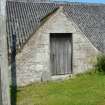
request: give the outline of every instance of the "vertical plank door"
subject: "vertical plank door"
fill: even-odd
[[[71,51],[72,53],[71,48],[71,37],[70,35],[60,34],[51,34],[50,41],[50,49],[51,63],[51,69],[52,75],[62,75],[71,73],[71,58],[72,60],[71,55]]]

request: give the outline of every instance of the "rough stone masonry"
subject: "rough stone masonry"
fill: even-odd
[[[49,16],[47,20],[37,31],[28,42],[20,53],[16,56],[16,63],[17,81],[17,85],[19,86],[23,86],[34,82],[38,82],[42,81],[43,77],[46,80],[50,80],[52,79],[50,65],[50,33],[72,33],[73,40],[72,38],[73,46],[73,63],[72,61],[73,67],[73,74],[81,73],[86,71],[90,68],[92,67],[91,60],[94,57],[99,53],[98,51],[90,42],[73,21],[67,18],[63,12],[62,7],[60,9],[51,16]],[[44,77],[42,76],[45,75]]]

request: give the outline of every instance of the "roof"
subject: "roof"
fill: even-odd
[[[66,5],[64,8],[64,13],[66,14],[67,18],[71,19],[81,30],[90,41],[99,51],[104,52],[105,52],[105,5],[97,4],[98,5],[93,4],[95,5],[84,4],[78,5],[78,4],[76,5]]]
[[[51,13],[59,7],[59,4],[56,5],[56,3],[52,3],[46,2],[51,0],[45,0],[47,1],[42,3],[39,3],[37,2],[38,0],[34,1],[35,0],[27,0],[27,2],[24,0],[19,0],[18,2],[13,0],[9,0],[6,5],[7,9],[7,27],[8,41],[8,45],[9,49],[11,49],[13,45],[13,35],[16,34],[16,46],[19,50],[22,47],[37,29],[40,26],[43,19],[45,17]],[[103,4],[87,4],[79,3],[81,4],[75,3],[70,3],[68,4],[63,4],[64,7],[63,11],[67,18],[73,21],[81,30],[84,34],[97,49],[102,52],[105,52],[105,5]],[[40,0],[40,1],[44,1],[42,0]]]
[[[13,35],[16,35],[15,39],[16,41],[16,48],[19,49],[25,44],[30,37],[37,29],[40,25],[44,17],[51,13],[56,9],[57,9],[57,6],[55,4],[51,3],[47,3],[43,2],[45,3],[28,2],[22,2],[18,1],[20,2],[14,1],[7,1],[6,5],[7,15],[7,23],[6,21],[7,28],[6,28],[8,36],[8,45],[10,52],[13,45]]]

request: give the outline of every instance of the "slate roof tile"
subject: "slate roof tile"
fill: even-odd
[[[69,19],[73,19],[71,20],[75,22],[75,23],[81,30],[90,41],[99,51],[104,52],[105,52],[105,5],[95,5],[97,6],[93,5],[93,6],[88,4],[86,5],[74,5],[64,6],[64,12]]]
[[[15,1],[14,1],[10,0],[12,1],[7,1],[6,8],[7,6],[7,27],[8,41],[8,45],[9,49],[11,49],[13,45],[13,34],[16,34],[16,47],[20,49],[24,44],[37,29],[41,23],[41,20],[50,13],[52,12],[59,7],[59,4],[53,3],[45,3],[47,2],[40,3],[36,3],[36,2],[32,0],[25,2],[23,1],[25,0]],[[67,17],[68,18],[73,20],[81,30],[90,41],[99,51],[104,52],[105,52],[105,5],[99,5],[93,4],[95,5],[85,4],[76,4],[70,3],[72,4],[65,4],[63,5],[64,7],[63,11]]]
[[[7,15],[7,26],[6,30],[7,28],[8,40],[8,46],[10,51],[13,46],[13,36],[11,35],[16,34],[16,48],[19,49],[20,49],[29,38],[36,30],[41,23],[41,19],[42,19],[47,15],[55,10],[58,7],[55,4],[51,3],[43,3],[27,2],[23,2],[11,1],[7,1],[6,5]]]

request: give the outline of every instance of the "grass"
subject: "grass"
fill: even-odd
[[[68,80],[57,82],[42,83],[38,84],[33,84],[26,87],[20,88],[18,88],[17,93],[17,105],[105,105],[105,75],[94,73],[89,73],[82,75],[78,75],[76,78]]]

